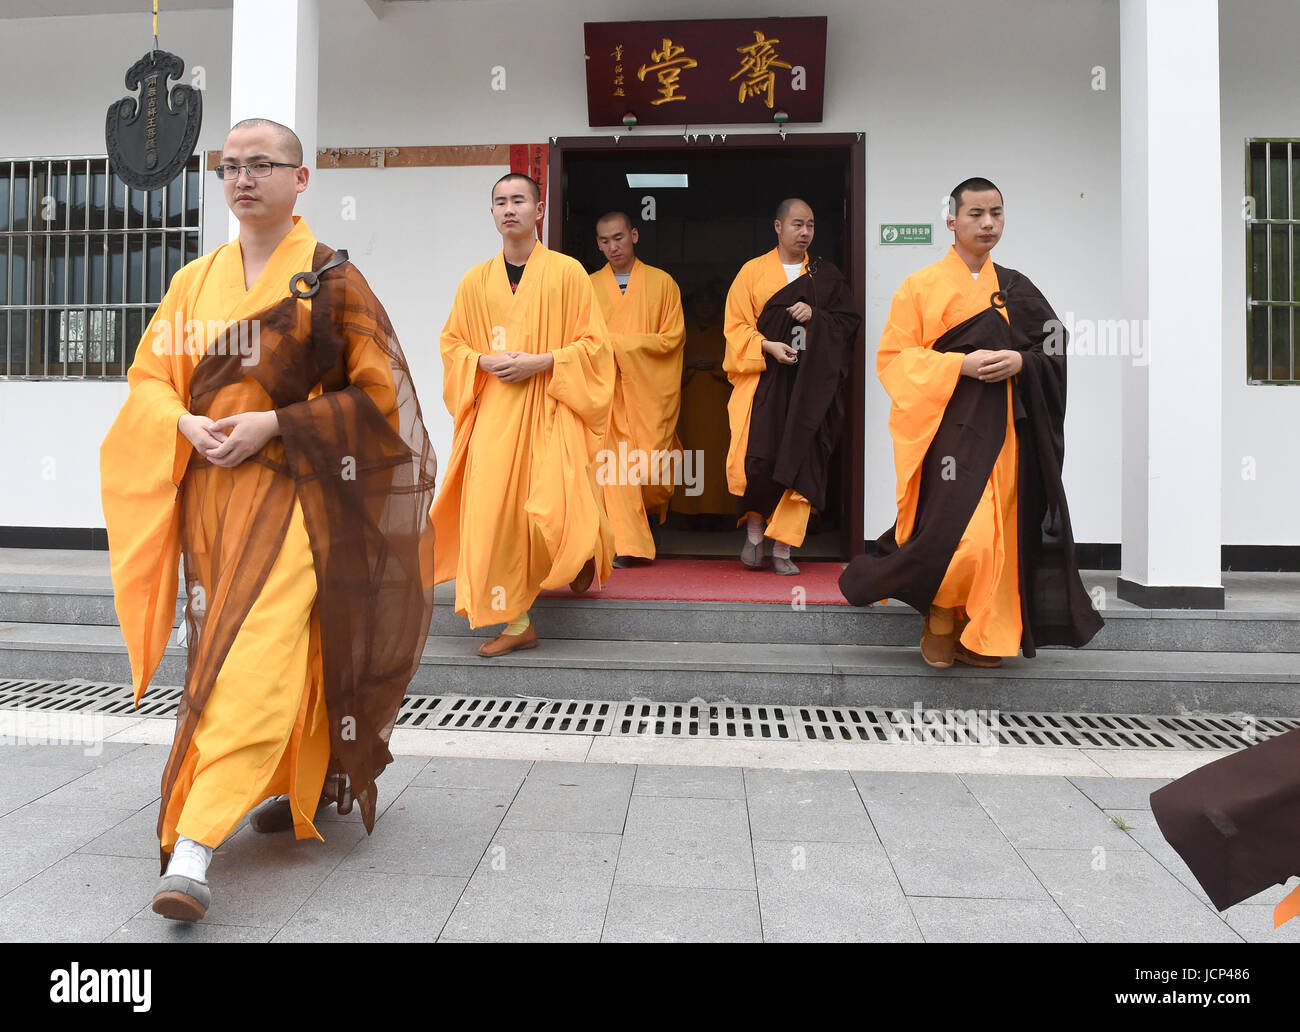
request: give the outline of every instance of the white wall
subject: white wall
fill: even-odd
[[[1300,73],[1297,69],[1295,44],[1300,35],[1300,10],[1293,0],[1220,0],[1220,17],[1224,272],[1223,315],[1223,533],[1226,543],[1300,544],[1300,388],[1246,384],[1246,269],[1245,230],[1241,215],[1246,180],[1245,139],[1252,137],[1300,137]],[[1254,459],[1255,480],[1243,478],[1244,462]]]
[[[825,121],[799,131],[863,131],[867,139],[867,534],[880,533],[892,520],[893,471],[886,424],[888,404],[874,374],[874,352],[892,293],[908,273],[941,256],[947,245],[939,213],[940,197],[969,174],[993,178],[1007,197],[1008,227],[994,259],[1029,274],[1064,318],[1106,320],[1123,318],[1119,274],[1119,25],[1117,0],[872,0],[824,0],[815,10],[830,17]],[[581,29],[583,21],[794,14],[786,0],[509,0],[395,5],[379,20],[361,0],[322,0],[318,134],[321,146],[426,145],[540,142],[550,136],[607,134],[587,127]],[[317,170],[302,209],[323,241],[349,249],[387,307],[408,355],[441,460],[450,452],[450,422],[442,405],[437,338],[459,275],[499,246],[482,196],[501,168]],[[9,105],[0,108],[2,156],[103,152],[103,108],[121,92],[121,73],[147,44],[147,19],[132,15],[3,22],[0,57],[5,82],[40,79],[58,92],[45,108],[67,114],[52,120]],[[1300,543],[1292,488],[1265,471],[1282,468],[1298,419],[1283,389],[1242,387],[1244,284],[1233,279],[1244,264],[1240,227],[1225,233],[1225,541]],[[1300,28],[1290,0],[1242,0],[1229,6],[1271,11],[1290,29],[1258,34],[1258,23],[1223,20],[1225,219],[1234,219],[1242,183],[1240,139],[1247,134],[1300,134],[1295,73],[1285,50]],[[1071,359],[1066,480],[1079,541],[1119,541],[1120,356]],[[164,45],[208,71],[203,146],[218,146],[228,119],[229,11],[172,13],[164,22]],[[30,458],[0,452],[0,475],[21,487],[6,498],[0,524],[101,526],[92,458],[75,484],[61,485],[54,503],[37,505]],[[75,406],[83,432],[67,439],[70,450],[98,443],[120,396],[120,385],[85,384]],[[41,416],[73,386],[0,382],[0,421]],[[933,248],[876,246],[880,221],[933,222]],[[218,190],[210,190],[204,246],[224,240],[226,217]],[[74,82],[49,80],[46,54],[57,51],[80,70]],[[1259,458],[1260,479],[1243,487],[1238,457],[1248,445]],[[102,82],[103,105],[84,103],[89,82]],[[507,68],[507,91],[489,88],[496,64]],[[1092,89],[1096,66],[1106,68],[1106,90]],[[345,197],[356,202],[356,220],[342,218]],[[1272,438],[1251,427],[1276,427]]]

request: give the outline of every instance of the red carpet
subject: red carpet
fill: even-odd
[[[790,604],[796,588],[803,588],[805,604],[847,604],[836,585],[842,570],[841,563],[802,561],[795,557],[801,573],[795,576],[778,576],[769,569],[750,570],[736,560],[663,559],[648,565],[615,570],[601,592],[589,591],[583,597],[595,599],[708,601],[776,603]],[[566,588],[541,593],[548,598],[578,597]]]

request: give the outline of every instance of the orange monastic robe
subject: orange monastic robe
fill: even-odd
[[[892,400],[889,424],[894,450],[898,515],[895,535],[900,546],[912,535],[920,486],[920,466],[961,374],[962,353],[934,353],[933,344],[946,331],[987,308],[999,285],[992,259],[987,257],[977,279],[952,247],[945,258],[910,275],[895,293],[877,355],[878,376]],[[1018,579],[1017,486],[1018,448],[1008,379],[1007,434],[991,475],[932,605],[963,610],[970,621],[961,635],[962,645],[982,655],[1005,656],[1018,654],[1022,632]]]
[[[116,605],[131,663],[136,701],[144,695],[170,637],[177,593],[181,521],[197,507],[180,505],[181,489],[193,448],[176,426],[188,409],[191,377],[209,339],[208,321],[242,321],[286,297],[291,275],[310,268],[317,240],[300,216],[295,223],[251,288],[245,287],[242,253],[237,239],[186,265],[176,274],[143,337],[128,375],[131,393],[101,449],[101,470]],[[296,836],[321,838],[312,821],[330,757],[315,602],[317,586],[312,554],[300,507],[296,504],[278,559],[227,655],[193,735],[161,824],[161,847],[170,852],[179,834],[215,848],[252,807],[277,794],[290,795]],[[243,491],[250,478],[275,475],[250,460],[230,469],[212,467],[189,533],[202,542],[224,517],[228,535]],[[273,407],[262,389],[246,377],[230,411],[213,412],[214,419],[240,411]],[[207,579],[208,554],[193,555],[200,584],[208,594],[222,590]],[[189,339],[180,347],[177,333]]]
[[[680,409],[683,350],[685,330],[679,287],[668,273],[635,259],[625,293],[621,291],[610,264],[590,276],[609,335],[618,369],[605,444],[605,469],[617,475],[600,477],[618,554],[651,559],[656,555],[646,516],[654,513],[663,524],[674,489],[674,466],[669,453],[681,453],[681,445],[675,434]]]
[[[746,488],[745,460],[753,402],[761,375],[769,358],[762,349],[763,336],[756,327],[759,316],[770,297],[790,283],[775,247],[771,252],[745,262],[727,293],[724,321],[726,349],[723,367],[734,387],[727,405],[731,436],[727,459],[727,480],[731,495],[743,496]],[[773,514],[757,514],[769,520],[765,536],[795,546],[802,545],[811,509],[810,502],[795,490],[786,489]],[[807,269],[808,259],[805,253],[801,273]]]
[[[511,621],[527,611],[541,590],[566,586],[594,554],[597,586],[612,572],[613,535],[596,478],[598,454],[606,433],[615,379],[614,356],[588,274],[577,261],[537,244],[530,255],[516,293],[512,294],[502,253],[471,269],[462,279],[440,340],[444,366],[444,400],[455,421],[452,451],[447,474],[431,511],[435,529],[435,581],[456,580],[456,609],[474,627]],[[480,355],[510,351],[553,354],[555,367],[518,383],[505,383],[477,366]]]

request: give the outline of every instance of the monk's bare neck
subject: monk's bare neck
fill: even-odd
[[[526,263],[538,242],[535,236],[530,233],[528,237],[518,239],[507,237],[503,238],[503,251],[505,261],[513,265],[522,265]]]
[[[954,249],[972,274],[979,274],[982,269],[985,262],[991,252],[986,252],[977,255],[973,252],[967,250],[962,246],[955,242]]]
[[[265,268],[278,246],[289,234],[293,228],[292,217],[285,223],[277,223],[271,226],[249,226],[241,224],[239,237],[244,269],[245,288],[250,289]]]
[[[778,244],[778,253],[780,261],[783,265],[787,265],[802,264],[805,258],[806,252],[801,252],[795,253],[787,251],[784,247]]]
[[[629,275],[636,261],[635,256],[632,256],[620,265],[616,265],[613,261],[609,262],[612,271],[617,275]]]

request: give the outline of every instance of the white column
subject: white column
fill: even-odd
[[[230,115],[232,124],[249,117],[267,118],[293,128],[303,144],[303,163],[314,170],[317,145],[317,115],[319,36],[318,0],[233,0],[231,63],[232,78]],[[229,220],[229,235],[231,240],[238,234],[238,223],[232,214]]]
[[[1122,392],[1122,564],[1119,597],[1147,607],[1223,608],[1221,565],[1222,248],[1218,0],[1121,0],[1121,247],[1125,308],[1145,329],[1124,368]]]

